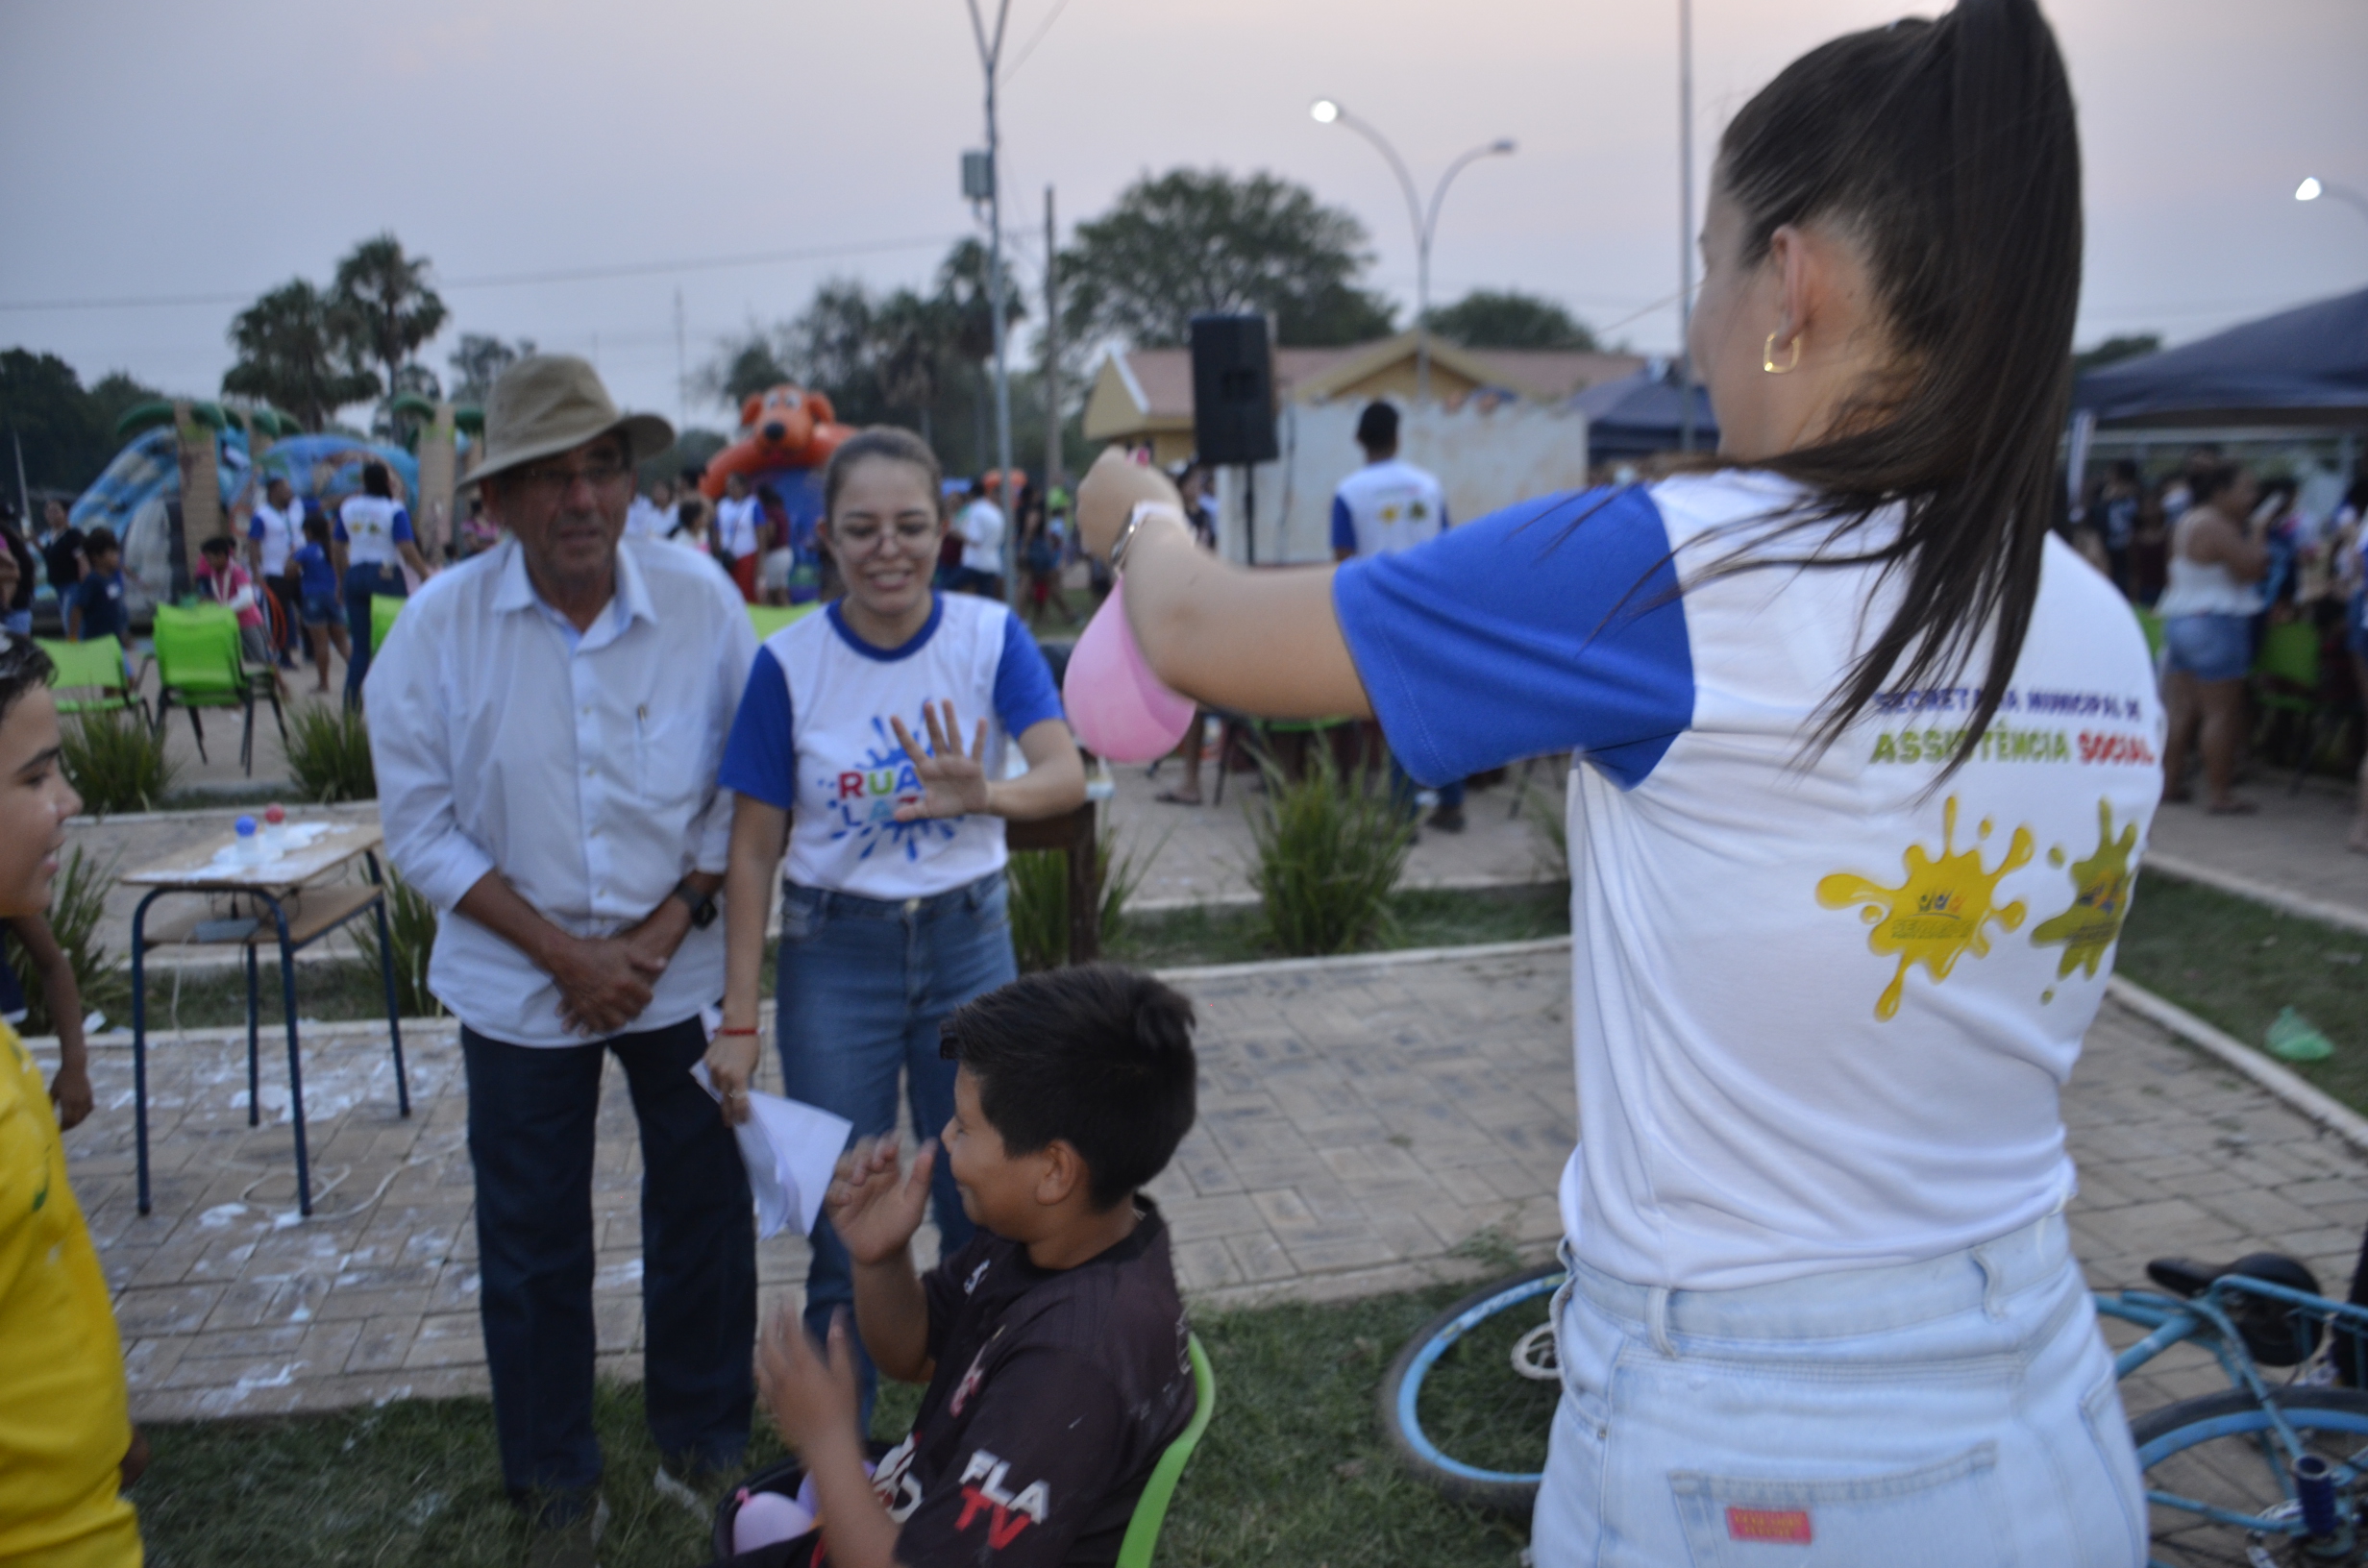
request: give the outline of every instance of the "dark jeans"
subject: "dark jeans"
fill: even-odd
[[[511,1493],[579,1492],[597,1484],[603,1464],[592,1423],[594,1357],[592,1172],[603,1058],[612,1052],[625,1070],[638,1123],[644,1169],[641,1193],[646,1410],[660,1454],[717,1468],[735,1468],[746,1452],[753,1403],[751,1360],[756,1328],[753,1205],[736,1142],[712,1100],[689,1075],[707,1044],[697,1017],[674,1026],[577,1046],[535,1047],[507,1044],[462,1028],[481,1281],[481,1309],[505,1482]]]
[[[794,885],[785,888],[777,985],[778,1031],[786,1094],[851,1118],[854,1138],[881,1136],[896,1127],[900,1076],[918,1138],[936,1139],[952,1114],[955,1065],[941,1058],[939,1024],[953,1009],[1016,978],[1005,878],[999,872],[943,894],[904,901],[884,901]],[[816,1223],[806,1290],[805,1323],[822,1339],[834,1311],[852,1305],[851,1260],[826,1217]],[[968,1243],[974,1229],[963,1211],[949,1163],[941,1154],[932,1176],[932,1197],[944,1257]],[[862,1423],[867,1428],[877,1374],[857,1338]]]
[[[1418,811],[1417,796],[1418,785],[1404,770],[1393,751],[1390,760],[1390,785],[1391,798],[1404,815],[1413,817]],[[1465,804],[1465,780],[1459,779],[1437,788],[1438,810],[1458,810]]]
[[[407,598],[407,585],[400,569],[382,565],[366,564],[350,568],[345,576],[344,591],[352,653],[348,663],[345,689],[349,701],[359,697],[370,662],[373,619],[371,600],[375,597]]]

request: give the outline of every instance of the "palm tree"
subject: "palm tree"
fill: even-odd
[[[338,408],[378,394],[382,389],[377,376],[344,363],[333,305],[307,281],[296,279],[264,294],[233,320],[227,334],[239,358],[222,380],[223,392],[252,397],[291,411],[308,430],[320,431]]]
[[[436,334],[448,315],[446,306],[428,283],[429,258],[407,257],[398,239],[390,232],[361,242],[337,264],[330,294],[341,345],[355,367],[375,363],[390,395],[404,380],[405,367],[419,347]]]

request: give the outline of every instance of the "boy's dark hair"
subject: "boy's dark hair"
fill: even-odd
[[[978,1084],[981,1108],[1011,1155],[1034,1154],[1057,1139],[1075,1147],[1089,1167],[1089,1198],[1098,1211],[1111,1209],[1160,1174],[1196,1118],[1196,1064],[1191,1039],[1196,1015],[1189,999],[1147,974],[1115,964],[1095,964],[1028,974],[959,1008],[943,1023],[941,1055],[970,1068]]]
[[[0,632],[0,723],[4,722],[18,700],[32,690],[46,686],[55,667],[33,638]]]
[[[390,472],[382,462],[372,460],[363,464],[360,475],[362,489],[365,494],[378,499],[392,499],[392,488]]]
[[[219,555],[226,558],[233,552],[233,542],[229,536],[216,534],[206,539],[200,545],[201,553],[210,556]]]
[[[315,510],[305,515],[301,526],[304,536],[309,541],[326,544],[331,536],[327,520]]]
[[[87,530],[85,535],[84,551],[86,558],[94,559],[100,555],[119,551],[121,546],[111,528],[101,526]]]
[[[1377,401],[1369,404],[1361,413],[1356,429],[1356,438],[1359,444],[1369,451],[1397,446],[1399,431],[1399,415],[1395,407],[1387,402]]]

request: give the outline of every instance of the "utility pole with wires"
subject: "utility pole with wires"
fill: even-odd
[[[1047,498],[1048,519],[1050,491],[1062,480],[1062,437],[1060,404],[1057,275],[1057,246],[1054,187],[1048,184],[1045,193],[1045,233],[1044,291],[1046,315],[1044,329],[1045,361],[1043,393],[1047,424],[1045,467],[1041,493]]]
[[[1680,132],[1680,290],[1678,295],[1680,332],[1677,355],[1681,399],[1680,452],[1690,453],[1694,445],[1694,384],[1690,353],[1691,273],[1694,253],[1691,231],[1692,150],[1693,116],[1690,50],[1690,0],[1678,0],[1680,58],[1679,86]]]
[[[999,199],[999,134],[998,120],[998,78],[1011,0],[996,0],[996,18],[991,36],[980,14],[979,0],[966,0],[984,77],[984,103],[987,144],[984,155],[984,200],[990,228],[989,284],[995,365],[996,436],[1000,505],[1005,521],[1002,543],[1003,577],[1008,598],[1019,594],[1016,563],[1017,488],[1011,483],[1012,459],[1006,317]],[[965,191],[976,199],[966,158]]]
[[[677,427],[678,434],[687,428],[687,378],[683,295],[678,285],[674,292],[674,330],[678,374],[678,412]]]

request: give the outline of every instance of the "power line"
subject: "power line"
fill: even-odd
[[[960,235],[939,234],[840,245],[806,247],[739,255],[452,278],[435,281],[439,289],[494,288],[724,269],[937,247],[953,243]],[[0,311],[55,311],[236,305],[252,304],[256,296],[243,293],[0,302]]]
[[[1022,68],[1068,6],[1071,0],[1056,0],[1045,20],[1030,37],[1009,68],[1002,73],[1002,81],[1007,84]]]

